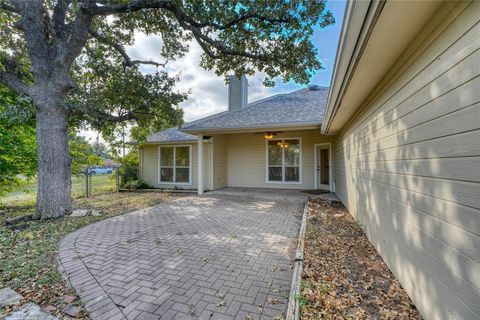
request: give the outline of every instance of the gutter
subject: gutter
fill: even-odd
[[[192,134],[199,133],[222,132],[228,133],[229,132],[235,132],[245,130],[254,130],[259,129],[257,130],[268,129],[300,129],[311,128],[315,129],[321,126],[321,122],[313,122],[309,123],[293,123],[277,124],[273,125],[269,124],[261,125],[249,125],[234,127],[218,127],[220,128],[215,127],[193,128],[195,129],[182,128],[178,129],[181,131]]]
[[[336,56],[334,69],[332,74],[330,90],[327,102],[327,105],[321,129],[321,134],[331,134],[330,127],[334,118],[337,113],[343,98],[369,39],[375,25],[387,0],[366,0],[364,1],[348,1],[345,12],[343,24]]]
[[[151,145],[164,144],[181,143],[195,143],[199,141],[197,139],[193,139],[191,140],[177,140],[159,141],[153,141],[145,142],[138,145]]]

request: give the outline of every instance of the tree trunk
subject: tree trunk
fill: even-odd
[[[56,218],[70,214],[72,210],[71,187],[70,162],[68,138],[68,111],[53,101],[49,101],[41,106],[37,105],[36,122],[37,149],[38,159],[38,189],[36,205],[36,218],[46,219],[51,218]]]

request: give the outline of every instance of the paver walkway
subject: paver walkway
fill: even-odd
[[[95,223],[68,235],[60,244],[60,263],[93,319],[270,319],[281,316],[286,307],[292,273],[290,268],[292,255],[295,244],[293,240],[298,233],[303,205],[302,199],[272,200],[220,195],[198,197],[194,196],[177,199],[155,207]]]

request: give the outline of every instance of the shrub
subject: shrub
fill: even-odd
[[[135,189],[133,187],[138,179],[138,166],[139,162],[138,157],[138,153],[134,151],[127,153],[124,159],[121,160],[122,166],[120,169],[121,187],[129,189]]]
[[[137,180],[136,183],[136,189],[151,189],[152,187],[147,181],[141,180]]]
[[[142,180],[129,180],[123,184],[123,187],[126,189],[132,190],[141,189],[147,189],[152,188],[146,181]]]

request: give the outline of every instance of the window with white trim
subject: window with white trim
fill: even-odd
[[[159,181],[161,182],[190,184],[191,174],[191,150],[190,146],[161,146],[159,150],[160,167],[159,168]]]
[[[299,139],[276,139],[267,141],[267,178],[268,182],[300,182],[300,174],[301,168],[300,164],[301,160],[301,145]]]

